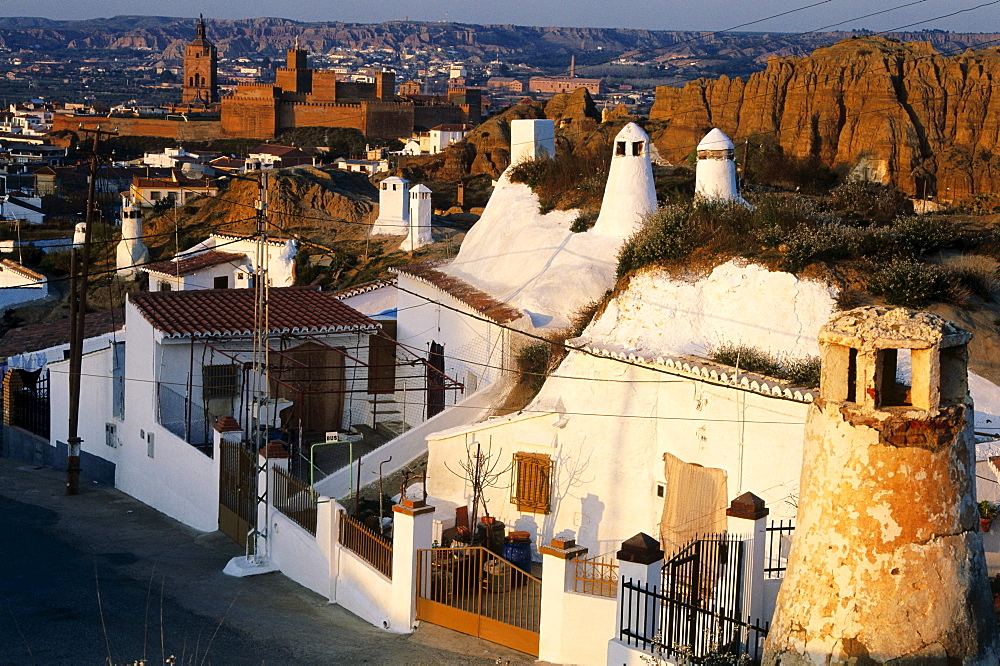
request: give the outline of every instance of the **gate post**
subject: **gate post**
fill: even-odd
[[[417,578],[418,550],[432,548],[433,517],[434,507],[425,505],[423,500],[413,502],[416,506],[410,507],[402,505],[393,506],[392,590],[388,629],[393,632],[410,633],[415,628],[416,612],[416,595],[419,582]]]
[[[573,560],[585,556],[589,550],[585,547],[577,546],[574,539],[552,539],[549,546],[544,546],[539,549],[543,557],[539,636],[539,660],[560,663],[564,663],[564,639],[567,635],[567,623],[578,624],[581,618],[571,616],[567,617],[565,600],[563,596],[568,589],[572,589],[576,570]]]
[[[619,564],[619,587],[617,604],[618,614],[618,631],[608,644],[608,664],[643,664],[649,656],[645,649],[655,641],[660,624],[659,619],[661,604],[659,597],[660,588],[664,554],[657,539],[644,533],[640,533],[622,543],[622,547],[617,553]],[[625,583],[635,586],[640,590],[625,589]]]
[[[771,620],[763,618],[764,608],[764,590],[765,544],[768,510],[765,506],[765,501],[748,491],[731,501],[730,507],[726,510],[728,531],[733,534],[746,535],[745,546],[750,555],[741,573],[747,589],[745,597],[748,601],[748,606],[745,610],[746,617],[752,622],[762,623]]]

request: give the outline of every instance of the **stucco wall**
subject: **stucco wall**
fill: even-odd
[[[269,517],[271,525],[270,542],[270,557],[273,563],[280,568],[282,573],[301,585],[327,598],[330,596],[329,562],[319,546],[315,537],[281,513],[272,508]]]
[[[554,458],[551,514],[520,513],[510,501],[510,473],[486,493],[490,512],[510,528],[532,532],[537,547],[556,536],[574,538],[594,555],[615,551],[622,541],[641,531],[657,536],[664,499],[657,497],[657,484],[665,484],[663,455],[666,451],[688,462],[727,470],[727,494],[731,499],[748,490],[765,499],[773,518],[794,517],[801,463],[806,404],[675,376],[573,351],[549,379],[534,402],[518,415],[490,420],[473,426],[429,435],[428,491],[433,497],[467,505],[472,495],[466,482],[450,472],[465,456],[466,442],[477,441],[505,466],[511,464],[514,452],[543,453]]]
[[[392,601],[392,581],[376,571],[365,561],[346,548],[338,548],[338,576],[335,602],[371,624],[381,627],[391,619],[389,611]]]
[[[112,348],[108,346],[103,349],[85,354],[82,359],[81,371],[82,375],[81,382],[78,434],[83,440],[81,451],[98,457],[117,465],[120,461],[120,447],[111,447],[106,444],[105,428],[108,423],[118,423],[113,414]],[[57,442],[68,442],[69,384],[69,360],[49,363],[50,381],[50,411],[51,415],[50,438],[53,445]]]

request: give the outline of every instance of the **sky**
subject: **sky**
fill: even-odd
[[[671,30],[721,30],[786,12],[791,13],[741,28],[745,30],[799,32],[820,29],[848,30],[861,27],[880,32],[917,23],[908,30],[929,28],[963,32],[1000,32],[1000,0],[700,0],[683,2],[679,0],[349,0],[135,0],[0,0],[0,9],[5,16],[38,16],[55,19],[80,19],[127,14],[185,16],[230,19],[269,16],[308,21],[377,22],[398,19],[551,26],[641,28]],[[885,10],[894,10],[877,16],[858,18]],[[973,9],[950,17],[942,16],[965,9]]]

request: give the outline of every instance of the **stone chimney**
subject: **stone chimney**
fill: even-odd
[[[379,213],[371,231],[371,235],[406,235],[408,231],[409,209],[409,181],[398,177],[392,176],[386,178],[379,183]]]
[[[142,239],[142,221],[140,208],[132,197],[122,197],[121,239],[117,247],[116,260],[117,274],[121,277],[127,279],[134,277],[138,270],[136,265],[149,263],[149,252]]]
[[[820,330],[822,369],[820,397],[809,407],[798,517],[786,574],[765,648],[764,664],[997,664],[996,620],[990,596],[976,501],[972,406],[967,383],[967,345],[972,335],[935,315],[898,308],[870,306],[841,313]]]
[[[599,217],[590,232],[625,239],[642,228],[646,216],[656,210],[657,202],[649,149],[650,141],[648,135],[636,123],[627,123],[615,138],[611,163]]]
[[[695,189],[696,198],[704,200],[733,201],[748,205],[740,196],[737,183],[734,144],[720,129],[714,128],[702,139],[697,148],[696,182]]]
[[[423,185],[417,185],[409,190],[409,214],[408,233],[401,246],[404,251],[411,252],[423,246],[433,242],[431,225],[432,221],[432,209],[431,190]]]

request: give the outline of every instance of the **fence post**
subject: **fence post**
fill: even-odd
[[[746,592],[744,598],[749,602],[745,612],[749,621],[763,623],[771,618],[764,618],[764,578],[767,517],[770,511],[765,506],[764,500],[750,492],[746,492],[733,500],[727,511],[727,526],[730,533],[748,536],[746,544],[748,558],[743,573]]]
[[[574,539],[552,539],[549,546],[544,546],[539,549],[543,557],[539,637],[539,660],[557,663],[566,663],[564,656],[564,639],[567,635],[566,622],[573,623],[578,631],[580,617],[566,617],[566,606],[563,596],[566,591],[573,588],[576,568],[574,560],[582,557],[588,553],[587,547],[577,546]]]
[[[622,547],[617,553],[619,564],[619,587],[617,601],[618,631],[609,643],[608,652],[608,663],[640,664],[644,661],[642,657],[649,654],[644,650],[656,637],[659,626],[660,601],[656,596],[625,590],[626,581],[645,590],[659,592],[664,554],[657,539],[642,532],[622,543]],[[640,639],[631,639],[633,646],[620,637],[624,631]]]
[[[389,630],[401,633],[411,633],[415,627],[416,614],[417,570],[418,551],[432,547],[433,517],[434,507],[425,505],[423,500],[409,502],[415,506],[393,505],[392,586],[392,599],[389,617]]]

